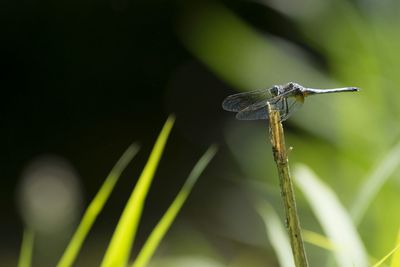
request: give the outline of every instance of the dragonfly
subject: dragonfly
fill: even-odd
[[[329,89],[321,89],[307,88],[293,82],[290,82],[284,85],[274,85],[273,87],[265,89],[261,89],[248,92],[240,93],[228,96],[223,102],[222,105],[223,109],[232,112],[237,112],[236,118],[240,120],[260,120],[264,119],[268,120],[268,114],[267,103],[270,103],[271,107],[280,111],[281,121],[288,119],[293,113],[299,109],[304,102],[305,97],[312,95],[345,92],[350,92],[359,91],[360,89],[356,87],[349,87]]]

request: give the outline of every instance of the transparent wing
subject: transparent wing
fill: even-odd
[[[263,101],[258,103],[257,103],[250,106],[240,111],[236,114],[236,118],[240,120],[255,120],[268,119],[267,102],[269,101]]]
[[[285,121],[287,119],[301,107],[304,102],[304,97],[301,95],[296,95],[296,96],[285,98],[285,102],[283,106],[281,108],[280,106],[281,121]]]
[[[270,93],[271,89],[259,89],[261,90],[256,90],[254,91],[241,93],[229,96],[223,101],[222,105],[223,109],[227,110],[228,111],[238,112],[243,110],[248,107],[255,104],[269,99],[274,97],[274,96],[271,92]]]
[[[273,98],[268,101],[262,101],[258,103],[252,105],[244,109],[237,113],[236,118],[240,120],[257,120],[268,119],[267,102],[270,102],[271,106],[275,109],[279,110],[281,117],[281,121],[288,119],[295,111],[299,109],[304,101],[304,98],[301,96],[292,96],[283,98],[277,97]]]

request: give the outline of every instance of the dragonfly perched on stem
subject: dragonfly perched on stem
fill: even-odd
[[[293,82],[290,82],[284,85],[276,85],[271,88],[258,90],[236,94],[228,96],[223,102],[222,107],[228,111],[237,112],[236,118],[240,120],[253,120],[268,119],[267,103],[270,103],[270,105],[280,111],[281,117],[281,121],[285,120],[289,117],[303,104],[305,97],[312,95],[342,92],[348,92],[359,91],[359,88],[355,87],[351,87],[328,89],[319,89],[307,88]]]

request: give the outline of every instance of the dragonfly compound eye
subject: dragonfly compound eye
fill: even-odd
[[[275,96],[277,96],[279,93],[279,86],[276,85],[274,86],[270,89],[271,94]]]

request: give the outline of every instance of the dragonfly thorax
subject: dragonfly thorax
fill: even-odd
[[[298,84],[293,82],[291,82],[287,83],[287,84],[283,86],[283,92],[296,92],[294,91],[298,92],[302,92],[301,93],[303,92],[305,88],[302,86]]]

